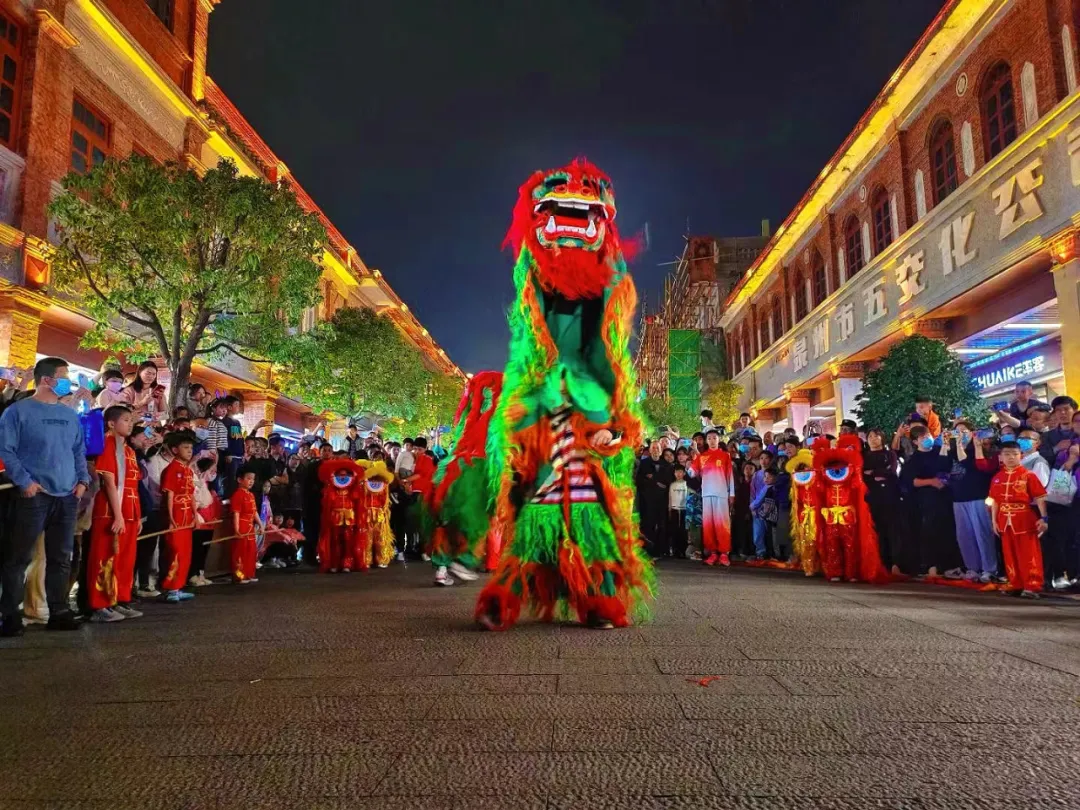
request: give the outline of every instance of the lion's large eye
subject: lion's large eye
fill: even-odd
[[[794,473],[793,477],[797,484],[804,485],[809,484],[814,478],[814,470],[799,470]]]
[[[849,467],[845,465],[846,466],[832,467],[828,467],[825,472],[830,481],[839,482],[846,480],[849,474]]]

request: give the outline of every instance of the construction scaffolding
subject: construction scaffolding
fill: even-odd
[[[768,240],[768,223],[763,221],[762,237],[687,237],[682,255],[674,262],[675,268],[664,280],[663,299],[651,308],[647,297],[643,298],[638,332],[639,342],[635,363],[639,381],[647,396],[677,400],[697,411],[697,396],[691,396],[688,374],[700,378],[698,366],[688,367],[690,353],[677,348],[688,346],[690,339],[680,334],[689,330],[696,333],[696,356],[700,359],[702,342],[723,345],[723,336],[719,325],[723,301]],[[679,379],[672,378],[673,351],[683,354],[678,359]]]

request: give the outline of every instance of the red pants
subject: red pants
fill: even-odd
[[[350,571],[356,569],[356,561],[354,557],[356,527],[343,525],[330,528],[324,536],[326,540],[319,543],[319,554],[320,572],[340,571],[346,569]]]
[[[125,521],[125,531],[117,537],[110,532],[112,518],[95,518],[92,523],[86,562],[87,569],[88,604],[92,610],[107,608],[119,603],[127,603],[131,601],[139,524],[138,520]],[[118,546],[118,551],[114,553],[114,540]]]
[[[705,496],[702,500],[702,518],[703,544],[706,555],[713,553],[731,553],[731,521],[729,501],[727,497]]]
[[[1033,524],[1029,530],[1019,531],[1007,527],[1001,530],[1002,549],[1006,572],[1010,588],[1041,592],[1044,586],[1043,562],[1040,541]],[[1013,516],[1012,524],[1020,528],[1021,523],[1034,523],[1034,519],[1028,514],[1022,522],[1018,515]]]
[[[230,548],[231,562],[231,570],[236,581],[242,581],[255,578],[257,553],[256,535],[252,533],[232,539]]]
[[[188,528],[165,534],[162,548],[163,560],[159,569],[166,572],[161,582],[162,589],[166,591],[178,590],[184,587],[190,566],[192,551],[192,530]]]
[[[852,580],[858,579],[859,571],[855,526],[837,524],[825,526],[821,540],[820,558],[824,576],[828,579],[840,578]]]

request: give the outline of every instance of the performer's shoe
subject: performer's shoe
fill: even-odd
[[[718,564],[720,559],[719,555],[715,552],[710,553],[704,560],[704,565],[714,566]]]
[[[1040,594],[1034,591],[1024,589],[1020,594],[1020,598],[1027,599],[1036,600],[1040,598]]]
[[[126,617],[117,611],[109,608],[103,608],[93,612],[88,621],[95,623],[110,623],[123,621]]]
[[[719,556],[719,565],[726,567],[730,567],[731,562],[727,553],[721,553]]]
[[[380,569],[384,569],[388,568],[388,565],[384,563],[380,563],[375,566]]]
[[[439,586],[449,586],[453,585],[455,581],[449,574],[445,566],[441,566],[436,570],[435,579],[435,584]]]
[[[165,602],[175,604],[183,601],[180,590],[174,590],[167,593],[164,600]]]
[[[592,629],[609,630],[615,628],[615,624],[611,621],[600,616],[594,613],[587,616],[584,624],[587,628]]]
[[[141,588],[137,590],[136,595],[142,598],[158,598],[162,593],[152,586],[147,588]]]
[[[829,582],[833,583],[837,583],[842,581],[843,580],[839,577],[833,577],[829,579]]]
[[[113,612],[120,614],[123,618],[128,619],[139,618],[143,616],[143,612],[134,609],[126,605],[118,604],[112,608]]]
[[[466,581],[473,581],[477,579],[478,575],[463,565],[455,561],[450,563],[449,570],[450,572],[459,579]]]

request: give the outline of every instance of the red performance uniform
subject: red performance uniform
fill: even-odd
[[[713,553],[728,554],[731,550],[731,527],[730,500],[735,495],[734,480],[731,458],[727,450],[719,448],[714,450],[708,450],[693,459],[691,466],[693,473],[701,479],[703,545],[706,555]]]
[[[1011,588],[1039,592],[1043,589],[1044,579],[1042,553],[1036,525],[1037,519],[1031,507],[1037,498],[1045,497],[1046,491],[1036,475],[1023,467],[1019,466],[1011,470],[1002,468],[991,481],[990,496],[997,506],[996,527],[1000,534],[1007,577]]]
[[[109,473],[119,489],[124,529],[120,535],[113,535],[111,529],[114,517],[104,486],[99,490],[94,499],[87,565],[88,603],[92,611],[131,601],[137,542],[141,518],[138,486],[141,475],[134,450],[111,434],[105,436],[104,450],[95,463],[98,474]]]
[[[389,483],[394,479],[383,462],[376,462],[365,469],[364,480],[356,489],[356,505],[358,516],[354,556],[357,566],[361,570],[367,570],[373,563],[379,567],[387,567],[393,558],[395,552],[393,535],[389,525]]]
[[[254,495],[248,490],[237,488],[230,500],[230,511],[239,517],[237,535],[231,542],[230,551],[232,573],[235,581],[241,582],[255,577],[257,554],[257,547],[254,529],[257,510]]]
[[[321,572],[352,571],[362,563],[357,558],[358,490],[362,485],[363,472],[355,462],[347,458],[338,458],[322,462],[319,467],[319,477],[323,484],[320,529],[317,552]]]
[[[184,527],[164,534],[163,554],[165,558],[162,567],[166,572],[161,584],[165,591],[180,590],[186,583],[191,560],[192,546],[192,526],[195,522],[194,473],[190,467],[175,458],[162,472],[161,484],[164,506],[168,511],[167,493],[173,493],[172,513],[167,515],[173,525]]]

